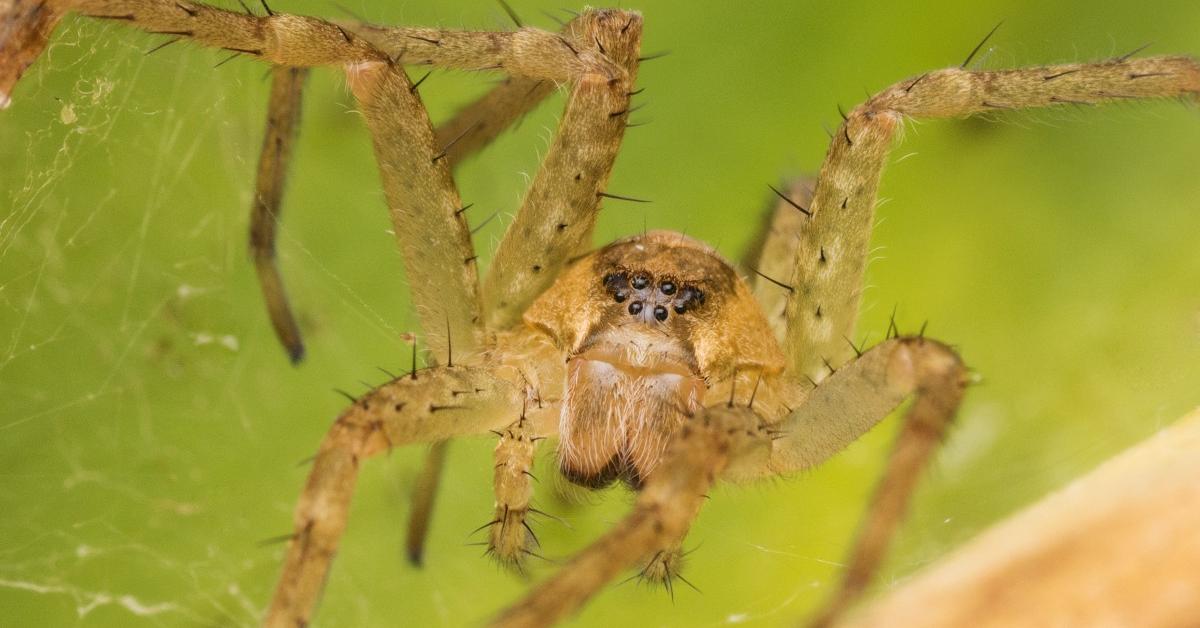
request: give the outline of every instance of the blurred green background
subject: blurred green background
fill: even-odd
[[[264,66],[244,59],[213,68],[224,54],[180,43],[145,57],[162,39],[94,20],[68,19],[0,117],[0,603],[4,625],[253,625],[279,570],[282,546],[258,547],[258,540],[287,533],[307,458],[344,402],[331,388],[355,391],[408,359],[400,334],[415,329],[367,135],[337,72],[319,71],[312,82],[280,240],[281,262],[307,335],[309,358],[293,369],[271,335],[244,242],[267,88]],[[1169,102],[1005,114],[983,120],[912,123],[887,170],[860,333],[878,341],[894,304],[907,331],[929,320],[929,333],[956,345],[985,382],[971,390],[955,433],[933,467],[880,581],[886,586],[928,563],[992,523],[1200,404],[1200,116],[1195,108]],[[597,238],[607,240],[649,227],[685,230],[735,257],[753,235],[771,181],[817,168],[841,105],[927,69],[958,64],[993,24],[1006,21],[975,65],[993,67],[1113,57],[1153,41],[1150,51],[1200,54],[1200,5],[1193,1],[1120,3],[1016,1],[880,3],[866,1],[707,3],[645,0],[645,53],[672,52],[642,66],[639,127],[629,132],[609,191],[655,200],[649,205],[609,202]],[[717,490],[691,533],[687,576],[703,593],[677,587],[675,599],[632,583],[607,588],[573,625],[784,625],[806,614],[831,586],[894,429],[893,420],[821,469],[803,477]],[[489,438],[453,446],[423,571],[401,560],[408,492],[424,453],[413,447],[365,466],[351,520],[318,617],[322,625],[476,626],[528,587],[465,545],[492,510]],[[561,95],[460,172],[462,196],[477,205],[472,220],[514,211],[556,122]],[[558,560],[596,536],[627,510],[629,494],[613,490],[572,506],[555,498],[551,470],[542,460],[539,506],[569,522],[537,525],[546,555]],[[511,27],[495,2],[348,2],[349,10],[380,22],[482,28]],[[487,87],[489,78],[443,71],[421,88],[437,120]],[[528,23],[549,28],[560,4],[512,0]],[[338,16],[330,1],[275,0],[275,10]],[[486,259],[506,222],[497,219],[475,237]]]

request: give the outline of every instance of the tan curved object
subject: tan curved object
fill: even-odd
[[[890,592],[842,625],[858,627],[939,626],[1172,627],[1200,627],[1200,413],[1199,409],[1056,492],[992,528],[935,565]]]

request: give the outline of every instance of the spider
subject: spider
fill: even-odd
[[[530,28],[508,33],[470,33],[430,29],[382,29],[274,14],[265,18],[236,14],[189,2],[105,1],[36,4],[16,63],[32,59],[56,16],[71,9],[269,59],[282,65],[342,65],[371,130],[419,314],[438,366],[400,376],[354,400],[326,437],[297,510],[296,528],[267,623],[307,622],[343,528],[359,460],[404,444],[498,431],[495,518],[488,528],[490,548],[502,562],[520,566],[533,542],[525,527],[532,485],[526,473],[541,439],[557,436],[559,465],[569,480],[596,488],[619,480],[639,491],[634,513],[497,621],[513,625],[548,623],[577,608],[605,581],[641,560],[644,575],[669,582],[677,570],[683,536],[710,486],[719,479],[744,479],[808,469],[849,443],[906,399],[915,399],[842,587],[817,621],[830,623],[861,592],[882,555],[914,483],[952,417],[966,381],[963,364],[949,347],[922,336],[894,336],[865,352],[845,342],[856,318],[878,175],[902,117],[946,117],[1004,109],[1124,98],[1178,96],[1200,91],[1200,70],[1189,58],[1159,57],[993,72],[952,69],[919,75],[881,92],[845,114],[813,191],[800,184],[784,185],[749,282],[711,248],[680,234],[653,231],[591,251],[590,234],[605,188],[634,93],[641,22],[633,11],[587,11],[556,34]],[[572,85],[560,132],[481,285],[462,209],[449,167],[539,101],[555,80]],[[286,147],[302,72],[286,67],[274,71],[270,130],[261,166],[255,226],[257,261],[277,333],[294,359],[303,352],[270,255]],[[398,66],[411,62],[469,69],[503,69],[516,76],[434,134],[413,83]]]

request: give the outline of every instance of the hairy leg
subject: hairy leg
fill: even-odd
[[[539,434],[533,424],[522,417],[499,433],[500,438],[495,450],[494,478],[493,487],[496,500],[494,518],[487,524],[488,542],[488,552],[502,565],[522,573],[526,557],[534,554],[537,539],[527,520],[532,509],[533,481],[532,470],[537,443],[545,437]]]
[[[272,82],[266,128],[259,160],[255,194],[251,209],[250,232],[250,247],[271,322],[277,336],[293,363],[299,362],[304,356],[304,347],[299,328],[287,299],[284,285],[276,261],[276,234],[286,182],[287,170],[299,125],[304,84],[308,74],[308,69],[277,66],[272,71]]]
[[[744,256],[742,264],[748,273],[752,290],[768,319],[777,339],[784,340],[787,325],[786,302],[790,287],[785,283],[790,276],[799,244],[799,233],[808,217],[808,208],[811,204],[815,179],[810,177],[802,177],[788,180],[778,187],[771,186],[768,209],[759,232]]]
[[[452,181],[434,174],[483,146],[553,91],[555,82],[586,74],[616,80],[626,78],[625,70],[611,62],[600,49],[603,41],[573,20],[561,35],[524,27],[515,32],[475,32],[444,29],[396,28],[337,24],[319,19],[268,12],[266,16],[245,15],[186,0],[15,0],[13,6],[0,5],[0,48],[6,53],[0,60],[0,87],[11,86],[45,46],[47,38],[63,12],[71,11],[128,23],[154,33],[190,38],[199,43],[261,58],[280,65],[301,66],[379,62],[406,63],[474,70],[502,70],[514,76],[443,125],[431,143],[422,141],[428,121],[421,103],[393,88],[381,99],[369,89],[359,91],[379,107],[364,106],[376,140],[377,156],[393,162],[380,164],[397,225],[396,231],[414,287],[414,300],[436,362],[451,364],[454,344],[462,354],[474,348],[479,321],[474,258]],[[298,112],[299,92],[282,95],[279,77],[261,160],[252,231],[252,246],[272,323],[294,362],[303,354],[303,347],[274,259],[274,236],[286,167],[286,152]],[[410,555],[420,552],[446,444],[437,444],[416,491],[409,545]],[[398,167],[418,175],[407,182],[429,182],[416,200],[403,195],[405,182],[396,179]],[[432,168],[404,161],[401,146],[415,137],[424,150],[415,153],[431,160]],[[431,248],[457,258],[458,263],[430,265],[427,253]],[[387,106],[395,104],[400,116],[413,116],[413,124],[388,118]],[[8,89],[0,89],[0,104],[7,104]],[[446,199],[454,199],[452,215],[446,213]]]
[[[492,369],[448,366],[429,369],[395,379],[358,398],[335,422],[322,443],[294,514],[294,533],[290,541],[280,578],[264,623],[269,626],[295,626],[308,624],[345,526],[359,467],[364,459],[397,446],[418,442],[431,442],[469,434],[478,434],[507,425],[520,414],[524,397],[523,388],[499,377]]]
[[[441,146],[452,169],[457,167],[463,160],[487,146],[506,129],[516,124],[556,89],[556,82],[547,79],[511,76],[478,99],[459,110],[454,116],[437,127],[435,134],[435,145]],[[425,543],[430,526],[439,481],[450,444],[444,440],[432,446],[415,484],[412,495],[412,506],[406,537],[406,549],[410,562],[419,565],[423,561]],[[564,31],[573,28],[578,18],[564,26]]]
[[[607,56],[623,70],[617,79],[592,71],[575,75],[569,100],[550,148],[522,204],[498,248],[483,288],[487,325],[491,328],[505,328],[517,322],[528,305],[552,283],[569,261],[591,246],[591,237],[602,196],[624,133],[632,88],[636,75],[642,25],[640,13],[612,10],[591,10],[570,25],[573,50],[582,56],[588,51]]]
[[[810,211],[812,215],[800,228],[794,268],[786,280],[790,288],[787,305],[788,327],[785,348],[790,372],[819,381],[828,373],[824,363],[842,364],[851,353],[845,338],[851,336],[860,301],[879,179],[895,133],[905,118],[960,117],[978,113],[1069,104],[1086,104],[1117,100],[1196,96],[1200,91],[1200,63],[1188,57],[1155,57],[1136,59],[1123,57],[1099,63],[1062,65],[999,71],[972,71],[956,68],[934,71],[891,86],[848,113],[834,136],[821,170]]]
[[[430,526],[437,494],[449,447],[450,441],[444,440],[432,444],[426,454],[424,463],[413,484],[410,500],[411,508],[407,526],[405,545],[406,556],[411,564],[418,567],[422,566],[424,561],[425,544]]]
[[[435,134],[435,145],[442,146],[452,170],[468,157],[487,146],[506,129],[515,124],[553,92],[556,86],[551,80],[519,77],[508,77],[505,81],[457,112],[453,117],[437,127]],[[410,562],[419,566],[423,560],[425,543],[430,526],[439,482],[450,445],[449,441],[443,441],[432,445],[412,491],[412,504],[406,537],[406,552]]]
[[[37,58],[46,47],[53,30],[62,17],[62,13],[42,0],[0,0],[0,109],[7,108],[11,102],[11,95],[15,85],[25,71]]]
[[[505,81],[459,111],[450,119],[438,126],[436,134],[437,145],[445,147],[446,157],[452,167],[457,167],[463,160],[491,143],[506,129],[514,125],[554,91],[556,84],[550,80],[518,77],[508,77]]]
[[[350,86],[370,129],[394,228],[404,258],[413,302],[430,348],[439,364],[453,364],[453,348],[456,344],[461,352],[473,351],[479,339],[480,321],[477,268],[468,225],[461,211],[462,205],[448,165],[434,143],[433,130],[426,111],[402,68],[387,61],[350,65],[347,70]]]
[[[86,16],[124,22],[151,33],[186,37],[199,44],[257,57],[277,65],[304,67],[344,64],[371,60],[382,61],[389,57],[366,40],[333,23],[317,18],[287,14],[274,14],[259,16],[231,11],[188,0],[47,0],[47,4],[64,13],[74,11]]]
[[[865,589],[885,555],[889,543],[902,519],[921,472],[938,448],[954,416],[967,383],[967,371],[958,356],[942,343],[918,337],[905,337],[885,341],[838,370],[810,392],[808,398],[783,421],[770,426],[774,435],[770,449],[757,451],[734,462],[726,475],[738,480],[758,475],[791,473],[815,467],[857,439],[904,402],[913,398],[881,481],[875,491],[847,563],[842,585],[813,622],[814,626],[831,625]]]
[[[14,34],[0,40],[14,61],[0,62],[0,75],[16,78],[45,45],[46,35],[60,14],[73,11],[96,18],[121,21],[153,33],[185,37],[201,44],[250,55],[284,66],[344,65],[353,68],[351,80],[372,130],[400,246],[406,258],[417,311],[440,364],[450,362],[452,340],[458,339],[460,348],[472,349],[481,323],[475,256],[447,164],[454,140],[440,145],[434,137],[424,109],[406,76],[397,70],[380,70],[395,64],[416,63],[452,68],[503,70],[515,76],[546,81],[577,81],[577,101],[597,100],[589,109],[617,131],[606,133],[601,159],[569,159],[560,167],[578,172],[578,186],[560,186],[548,202],[580,200],[581,192],[563,194],[567,187],[589,187],[586,202],[594,209],[616,151],[626,112],[641,23],[639,15],[616,11],[594,11],[569,25],[564,35],[525,27],[511,33],[342,25],[321,19],[273,12],[265,16],[238,13],[187,0],[45,0],[33,14],[14,3],[3,7],[0,23],[17,25]],[[517,97],[508,89],[494,93],[505,118],[515,119],[526,104],[535,100],[542,86],[526,87]],[[590,233],[593,218],[585,216],[579,225],[555,221],[554,233],[569,231],[566,248],[572,256]],[[273,299],[278,326],[294,356],[300,351],[281,299]],[[517,263],[523,272],[539,273],[544,265]],[[278,284],[277,275],[269,271],[263,274],[265,284]],[[555,273],[563,255],[554,255],[549,275]],[[530,198],[541,198],[537,184]],[[526,226],[541,221],[517,220]],[[609,60],[607,46],[618,61]],[[581,213],[595,215],[584,206]]]
[[[749,408],[720,406],[707,409],[689,420],[673,437],[663,460],[646,481],[631,514],[610,531],[576,556],[552,577],[540,584],[520,602],[505,611],[495,619],[493,625],[508,628],[543,626],[552,624],[579,608],[602,587],[622,571],[655,556],[656,552],[676,547],[699,511],[707,492],[731,459],[765,449],[769,441],[765,432],[759,428],[760,418]]]
[[[556,89],[557,82],[545,77],[510,76],[477,100],[462,108],[450,119],[438,126],[436,133],[437,145],[445,147],[446,157],[452,167],[456,167],[462,160],[485,147],[507,128],[514,125]],[[565,24],[559,35],[571,35],[584,17],[579,17]]]
[[[560,82],[569,82],[586,73],[598,73],[609,79],[620,78],[624,73],[620,66],[611,61],[587,39],[579,38],[580,32],[555,33],[535,28],[523,27],[513,31],[473,31],[452,29],[401,27],[382,27],[370,25],[355,24],[347,26],[385,52],[401,65],[429,65],[464,70],[498,70],[514,76]]]
[[[343,25],[316,18],[271,12],[260,16],[229,11],[189,0],[46,0],[36,3],[12,0],[12,6],[0,6],[0,44],[7,54],[0,62],[0,79],[12,83],[45,46],[47,36],[60,15],[73,11],[92,17],[124,22],[152,33],[184,37],[201,44],[252,56],[283,66],[350,65],[373,63],[413,63],[460,69],[501,70],[536,82],[530,88],[517,81],[513,88],[496,90],[480,107],[497,107],[496,123],[455,153],[456,159],[477,148],[544,95],[542,82],[562,81],[585,75],[623,81],[627,71],[608,59],[598,45],[577,38],[592,34],[583,28],[562,35],[525,27],[513,32],[487,32],[417,28],[382,28],[366,25]],[[465,222],[458,213],[448,220],[440,220],[444,203],[421,204],[432,199],[426,196],[413,206],[430,207],[425,218],[396,232],[407,259],[409,271],[418,281],[432,280],[439,299],[424,299],[425,290],[414,290],[414,300],[427,335],[434,335],[431,346],[446,347],[457,337],[464,349],[472,344],[480,320],[474,262]],[[269,307],[278,332],[294,359],[302,350],[278,277],[267,257],[259,256],[260,276],[268,295]],[[432,269],[444,256],[426,257],[423,249],[411,250],[415,233],[440,221],[442,229],[430,235],[461,261],[447,274]],[[417,143],[433,161],[430,176],[445,168],[456,137]],[[391,99],[401,107],[399,116],[418,116],[417,126],[429,123],[418,97],[406,98],[396,93]],[[433,186],[419,186],[423,192],[442,187],[441,201],[457,197],[438,175]],[[443,311],[447,293],[463,306],[454,311]],[[396,146],[378,153],[395,159],[402,151]],[[449,357],[449,350],[435,349],[443,359]],[[370,119],[377,134],[384,126]],[[449,338],[439,336],[444,329]]]
[[[597,52],[573,52],[558,34],[527,27],[510,32],[473,31],[424,28],[384,28],[367,25],[341,24],[317,18],[269,11],[265,17],[232,11],[189,0],[40,0],[56,16],[73,11],[90,17],[122,21],[152,33],[187,37],[200,44],[254,56],[279,65],[303,67],[389,60],[405,65],[427,65],[466,70],[500,70],[515,75],[561,82],[585,72],[599,72],[615,79],[622,71]],[[39,48],[33,40],[20,50],[36,53]]]
[[[251,247],[272,326],[293,362],[301,361],[304,353],[303,342],[277,266],[275,243],[291,150],[298,132],[303,84],[307,76],[307,69],[278,67],[274,68],[266,131],[259,163],[256,193],[251,216]],[[553,90],[553,84],[545,80],[512,77],[466,107],[436,130],[434,145],[441,146],[451,167],[474,152],[483,148],[505,129],[526,114]],[[417,486],[433,487],[440,472],[435,458],[426,467],[425,480]],[[443,458],[446,445],[437,443],[434,448]],[[410,533],[410,542],[418,542],[419,534]],[[431,506],[431,496],[422,499],[426,506]],[[419,524],[420,516],[412,521]]]

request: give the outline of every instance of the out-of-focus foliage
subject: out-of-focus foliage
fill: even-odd
[[[288,532],[307,458],[344,402],[331,388],[358,390],[408,359],[401,333],[415,329],[366,133],[337,72],[317,71],[308,93],[303,131],[286,203],[280,258],[310,346],[307,362],[293,369],[269,331],[244,241],[267,86],[264,66],[245,59],[212,68],[224,55],[183,43],[143,56],[162,40],[115,24],[69,18],[0,117],[0,536],[0,622],[9,625],[251,625],[268,599],[283,550],[256,542]],[[886,174],[860,337],[881,338],[894,305],[905,331],[929,321],[928,333],[956,345],[985,382],[971,391],[955,433],[926,481],[881,580],[901,578],[986,526],[1200,403],[1200,177],[1200,114],[1173,102],[1002,114],[983,120],[911,124]],[[1150,52],[1200,53],[1200,4],[991,1],[968,3],[746,3],[644,2],[647,53],[671,51],[642,68],[643,108],[635,116],[609,191],[655,200],[647,206],[607,202],[598,235],[606,240],[648,227],[684,230],[735,257],[758,225],[770,181],[818,167],[837,110],[892,82],[939,66],[956,65],[999,19],[1007,22],[975,63],[990,67],[1110,58],[1152,41]],[[890,424],[810,476],[716,491],[692,532],[687,576],[703,593],[677,587],[675,600],[632,583],[609,588],[576,621],[576,625],[781,625],[805,614],[830,586],[893,432]],[[366,465],[347,534],[320,612],[323,625],[466,625],[486,618],[528,586],[482,559],[467,533],[490,516],[490,441],[479,438],[453,447],[424,571],[407,566],[400,554],[409,488],[422,456],[418,447]],[[512,212],[554,126],[561,96],[460,172],[475,222]],[[572,527],[545,520],[536,527],[548,558],[564,558],[620,517],[630,498],[616,490],[579,505],[557,499],[551,466],[541,465],[538,503]],[[509,29],[499,5],[486,2],[356,2],[349,9],[380,22]],[[489,77],[436,72],[420,90],[438,119],[487,87]],[[512,2],[529,23],[552,27],[559,3]],[[272,2],[276,11],[332,15],[330,2]],[[501,218],[475,236],[486,257],[506,221]]]

